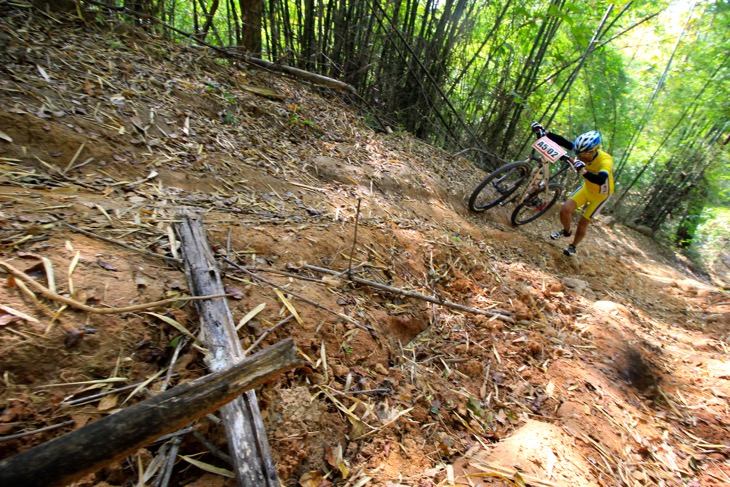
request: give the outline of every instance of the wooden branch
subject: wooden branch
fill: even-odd
[[[183,301],[197,301],[215,298],[219,298],[227,296],[224,292],[215,295],[180,297],[167,299],[154,302],[140,304],[117,308],[95,308],[82,303],[70,298],[55,293],[39,283],[34,279],[5,261],[0,261],[0,267],[4,267],[10,274],[26,283],[34,290],[44,297],[82,311],[99,314],[117,314],[133,312],[175,303]]]
[[[181,385],[94,422],[89,425],[22,453],[0,461],[0,486],[44,486],[67,485],[117,460],[213,411],[251,389],[298,365],[298,360],[293,340],[289,338],[243,360],[233,367]]]
[[[61,223],[75,232],[119,246],[126,249],[153,257],[162,259],[175,265],[180,267],[183,262],[179,259],[160,254],[128,245],[120,241],[105,237],[81,228],[75,226],[65,222],[61,222]]]
[[[291,295],[304,302],[329,312],[354,325],[370,333],[375,338],[375,330],[368,326],[362,324],[350,317],[344,314],[331,309],[321,304],[307,298],[297,293],[278,285],[235,263],[227,258],[223,258],[227,263],[252,277],[257,280]]]
[[[243,59],[252,64],[274,71],[282,72],[289,75],[314,83],[349,92],[353,94],[358,94],[353,86],[338,80],[313,73],[296,68],[275,63],[261,59],[243,56]],[[230,57],[230,52],[226,51]]]
[[[281,487],[254,391],[250,391],[220,409],[228,441],[229,450],[239,487]],[[191,294],[196,295],[225,294],[221,276],[210,248],[201,217],[197,215],[183,214],[175,225],[180,241]],[[202,338],[209,352],[204,359],[212,371],[224,370],[243,358],[244,354],[237,333],[231,312],[225,299],[217,298],[212,300],[196,301],[196,307],[200,316]]]
[[[2,442],[17,439],[36,434],[72,425],[74,424],[74,420],[70,420],[65,422],[47,426],[30,431],[4,436],[0,436],[0,442]]]
[[[489,316],[504,321],[513,322],[513,320],[507,312],[492,312],[470,307],[456,303],[450,302],[437,297],[424,295],[413,291],[406,290],[353,276],[349,276],[349,279],[355,282],[382,290],[399,294],[405,296],[423,300],[451,308],[476,314]],[[306,268],[315,271],[340,276],[341,272],[336,271],[311,265],[305,265]]]
[[[354,233],[353,241],[349,257],[348,264],[348,269],[347,274],[350,275],[352,274],[352,262],[354,254],[357,241],[357,237],[359,224],[360,211],[361,207],[361,198],[358,198],[357,203],[357,209],[355,222]]]

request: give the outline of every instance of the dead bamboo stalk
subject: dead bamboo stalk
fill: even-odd
[[[258,58],[250,57],[244,57],[245,60],[250,63],[273,71],[278,71],[314,83],[345,91],[356,95],[357,93],[354,87],[344,82],[289,66],[278,64]]]
[[[62,436],[27,451],[0,461],[0,486],[44,486],[67,485],[105,466],[130,454],[160,437],[177,430],[195,420],[219,408],[249,390],[296,366],[298,361],[293,340],[289,338],[241,361],[231,368],[188,382],[94,422],[82,428]]]
[[[433,296],[429,296],[419,293],[360,278],[355,276],[351,276],[348,278],[354,282],[387,291],[441,305],[447,307],[476,314],[489,316],[503,321],[510,322],[515,321],[508,314],[483,310],[455,303]],[[336,271],[311,265],[305,265],[306,268],[315,271],[335,275],[341,275],[341,272]]]
[[[254,390],[223,406],[221,411],[235,474],[240,487],[279,487],[280,485]],[[209,245],[201,215],[182,214],[175,225],[181,244],[191,295],[225,294],[220,273]],[[244,357],[231,312],[224,297],[204,301],[196,301],[201,323],[201,331],[204,343],[209,352],[204,359],[212,371],[224,370]]]
[[[163,300],[124,307],[95,308],[52,291],[39,283],[33,278],[13,266],[7,262],[0,260],[0,268],[4,268],[10,274],[26,283],[31,289],[37,292],[46,298],[82,311],[97,314],[120,314],[127,313],[188,301],[194,301],[225,297],[225,291],[215,295],[205,296],[194,296],[170,298]]]
[[[307,298],[297,293],[276,284],[258,275],[250,270],[235,263],[227,258],[223,258],[226,262],[257,280],[266,284],[274,288],[291,295],[304,302],[329,312],[354,325],[374,335],[375,331],[370,327],[362,324],[350,317],[329,308],[321,304]]]
[[[119,246],[135,252],[162,259],[179,267],[183,262],[179,259],[175,258],[142,249],[129,245],[117,240],[102,236],[84,229],[75,226],[65,222],[61,222],[61,223],[75,232]]]

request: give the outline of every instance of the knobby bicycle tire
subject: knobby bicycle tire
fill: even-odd
[[[491,172],[476,188],[471,195],[467,206],[473,211],[478,212],[486,210],[506,201],[526,180],[531,170],[531,165],[523,161],[516,161],[504,165]],[[487,200],[483,204],[481,200]]]
[[[563,191],[563,187],[556,183],[550,183],[548,187],[541,187],[527,196],[523,202],[517,205],[511,216],[512,224],[516,226],[525,224],[535,220],[541,216],[551,208],[560,197]]]

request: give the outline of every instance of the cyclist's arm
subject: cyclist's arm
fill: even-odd
[[[573,142],[568,140],[562,136],[551,132],[547,132],[547,137],[551,140],[557,143],[568,150],[572,150],[574,146]]]
[[[582,175],[587,180],[600,186],[604,184],[608,179],[608,173],[604,171],[597,173],[590,172],[586,170]]]

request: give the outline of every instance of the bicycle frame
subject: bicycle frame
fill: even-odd
[[[569,161],[561,159],[564,163],[562,167],[553,175],[550,174],[550,167],[551,163],[546,157],[535,157],[534,152],[524,161],[529,163],[534,162],[539,163],[533,167],[530,178],[524,189],[519,190],[519,194],[516,199],[510,198],[510,202],[514,202],[518,205],[522,203],[528,195],[532,194],[535,190],[542,186],[548,187],[550,182],[551,177],[556,178],[571,166]]]

